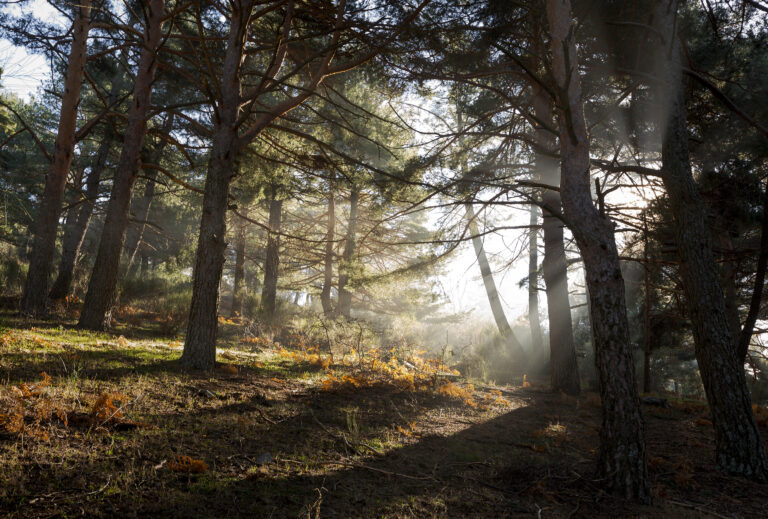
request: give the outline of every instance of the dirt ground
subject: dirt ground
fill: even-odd
[[[0,515],[16,518],[78,517],[469,518],[719,517],[736,518],[768,518],[768,487],[729,477],[714,471],[712,428],[700,403],[675,403],[671,409],[644,407],[653,505],[636,507],[606,493],[594,474],[600,412],[596,395],[567,398],[537,388],[474,386],[474,404],[433,390],[412,390],[384,383],[325,385],[329,371],[354,374],[352,366],[321,366],[288,356],[261,344],[258,348],[231,343],[219,354],[223,365],[211,374],[184,373],[176,366],[181,344],[120,329],[113,335],[78,332],[65,325],[20,321],[5,315],[0,321],[0,412],[9,417],[20,398],[26,410],[22,432],[0,432]],[[100,395],[114,395],[116,416],[95,413]],[[35,419],[41,407],[55,409],[44,419]],[[17,396],[23,383],[32,397]],[[52,378],[44,385],[42,371]]]

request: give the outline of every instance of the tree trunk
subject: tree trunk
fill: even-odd
[[[345,248],[342,261],[339,268],[338,293],[338,301],[337,310],[338,314],[347,318],[351,317],[351,305],[352,295],[346,287],[349,281],[355,249],[357,218],[359,198],[359,189],[353,185],[350,195],[350,210]]]
[[[723,292],[713,254],[704,204],[692,175],[688,145],[687,118],[680,46],[675,30],[677,4],[658,0],[654,12],[659,33],[665,40],[658,44],[659,83],[655,85],[657,102],[661,103],[667,118],[661,123],[662,135],[662,179],[670,201],[680,262],[680,271],[689,315],[692,325],[697,361],[710,408],[715,432],[716,462],[721,470],[760,481],[768,481],[768,466],[752,408],[743,368],[735,352],[735,342],[727,316]]]
[[[22,314],[40,316],[46,313],[50,279],[56,243],[58,224],[67,176],[73,156],[77,114],[86,57],[87,40],[90,27],[91,0],[82,0],[72,27],[72,39],[63,94],[58,130],[52,160],[46,178],[44,190],[34,229],[34,239],[30,257],[29,267],[20,308]]]
[[[126,245],[127,261],[125,268],[125,275],[130,278],[135,274],[137,267],[135,260],[138,250],[141,245],[149,217],[150,208],[155,195],[156,185],[156,180],[158,173],[158,169],[150,168],[146,170],[146,183],[142,197],[137,201],[135,209],[132,213],[132,219],[136,222],[138,226],[127,233]],[[151,163],[158,166],[161,161],[167,142],[163,137],[152,154]],[[165,136],[169,134],[172,128],[173,120],[173,115],[169,115],[166,119],[161,130],[162,135]]]
[[[261,301],[262,310],[267,317],[273,317],[276,307],[276,298],[279,270],[279,256],[280,238],[279,234],[281,226],[282,210],[283,201],[277,199],[277,190],[273,185],[271,195],[269,215],[269,231],[266,252],[264,270],[264,278]]]
[[[164,19],[164,0],[150,0],[147,12],[147,32],[141,53],[133,91],[133,100],[128,115],[128,120],[120,158],[114,175],[113,186],[109,202],[96,260],[93,269],[78,326],[85,329],[102,330],[110,325],[112,306],[115,300],[121,256],[128,224],[129,207],[133,189],[140,165],[141,154],[147,127],[147,114],[150,107],[153,81],[158,62],[156,53],[162,39],[162,26]]]
[[[643,391],[647,393],[651,392],[651,379],[650,364],[651,352],[650,321],[651,299],[649,276],[648,247],[648,239],[649,239],[647,222],[645,214],[643,214],[643,238],[644,242],[643,253],[644,298],[643,313],[644,318],[643,323],[643,350],[644,354],[643,375]]]
[[[646,502],[650,500],[641,409],[636,386],[622,275],[611,222],[597,211],[591,200],[589,173],[590,164],[589,147],[578,68],[578,59],[569,0],[546,0],[546,8],[549,25],[553,75],[556,85],[561,156],[561,193],[563,209],[582,254],[592,313],[592,327],[595,345],[595,361],[599,379],[602,404],[602,423],[600,438],[599,472],[609,489],[632,501]]]
[[[330,316],[333,312],[333,306],[331,298],[331,294],[333,278],[333,251],[335,235],[335,225],[336,221],[335,214],[335,196],[332,187],[329,191],[328,204],[328,219],[325,249],[324,268],[324,279],[322,291],[320,297],[323,310],[325,316]]]
[[[110,129],[106,129],[107,134],[100,145],[94,162],[91,166],[86,182],[83,198],[76,209],[76,215],[72,222],[67,222],[62,242],[62,257],[56,280],[51,289],[49,296],[52,300],[61,299],[69,295],[74,277],[74,271],[77,266],[79,255],[93,212],[100,185],[101,179],[111,147],[113,143]]]
[[[500,333],[510,344],[513,351],[513,354],[521,358],[525,358],[525,351],[510,326],[507,319],[499,297],[498,292],[493,276],[484,248],[482,236],[480,236],[474,212],[471,204],[465,204],[465,210],[473,245],[481,272],[482,278],[493,316]]]
[[[235,239],[235,262],[231,309],[231,316],[242,315],[242,304],[244,288],[245,266],[246,225],[247,225],[246,219],[240,218],[237,228]],[[242,211],[247,218],[248,215],[248,209],[246,208]]]
[[[543,343],[539,312],[538,291],[538,224],[538,206],[531,203],[530,212],[530,222],[531,228],[529,232],[529,261],[528,294],[529,305],[528,312],[532,343],[532,350],[539,353],[543,347]]]
[[[553,391],[561,391],[567,394],[576,395],[580,394],[580,379],[573,335],[573,329],[567,278],[567,262],[564,243],[564,228],[562,222],[555,216],[561,212],[561,199],[559,191],[548,189],[542,192],[543,214],[544,252],[542,272],[546,288],[547,308],[549,325],[550,361],[550,376]],[[555,151],[556,142],[553,135],[542,126],[536,129],[537,144],[540,148],[535,157],[536,164],[542,183],[556,187],[560,185],[558,161],[549,154]],[[553,109],[551,100],[544,90],[534,84],[532,103],[536,117],[550,126],[553,121]]]
[[[240,70],[251,3],[246,10],[234,2],[221,77],[221,96],[218,108],[218,118],[214,125],[213,140],[206,179],[200,228],[193,278],[193,288],[188,327],[181,362],[182,366],[193,369],[210,370],[215,366],[218,313],[218,292],[225,258],[226,216],[230,183],[235,173],[238,148],[237,124],[240,110],[241,83]]]

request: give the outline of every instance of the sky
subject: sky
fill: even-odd
[[[527,231],[506,231],[502,234],[488,234],[483,237],[484,249],[494,272],[494,278],[509,321],[513,322],[522,315],[527,315],[528,301],[527,286],[519,287],[519,281],[528,275],[528,260],[527,249],[510,268],[502,268],[511,259],[517,256],[520,246],[527,247]],[[456,312],[471,310],[476,318],[492,321],[492,314],[472,243],[468,240],[460,246],[445,263],[445,274],[440,276],[440,282],[449,300],[450,310]],[[503,219],[496,215],[494,219],[496,225],[527,225],[529,221],[528,207],[524,209],[505,212]],[[546,304],[540,296],[540,305]],[[479,224],[482,232],[482,220]]]
[[[50,69],[49,64],[43,56],[28,53],[24,48],[15,46],[9,40],[0,38],[0,66],[3,70],[0,80],[3,90],[28,100],[32,96],[49,73]],[[3,9],[8,10],[12,15],[19,16],[29,15],[33,12],[35,17],[50,23],[59,23],[61,16],[46,0],[32,0],[31,1],[3,6]]]
[[[46,77],[49,69],[48,64],[43,56],[28,54],[25,49],[13,45],[7,40],[0,40],[0,66],[4,70],[0,79],[4,91],[13,93],[22,98],[29,100]]]

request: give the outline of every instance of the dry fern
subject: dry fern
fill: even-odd
[[[209,469],[208,465],[202,460],[191,458],[190,456],[178,455],[175,460],[173,460],[168,463],[168,467],[175,472],[193,474],[204,473]]]

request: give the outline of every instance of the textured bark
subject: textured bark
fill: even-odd
[[[162,26],[164,19],[165,0],[149,0],[147,8],[147,29],[134,84],[132,103],[128,113],[128,120],[119,161],[115,172],[112,189],[98,251],[78,325],[77,327],[101,331],[110,325],[112,306],[115,302],[120,262],[128,221],[130,201],[140,166],[141,154],[146,132],[148,111],[150,107],[153,81],[158,62],[156,53],[162,39]]]
[[[146,183],[142,197],[131,206],[132,217],[137,226],[127,232],[126,247],[127,263],[124,270],[127,277],[132,277],[135,273],[138,266],[135,261],[138,250],[141,245],[146,229],[152,202],[155,194],[158,170],[150,167],[146,171]],[[154,151],[150,160],[151,164],[157,165],[161,162],[167,141],[162,139]],[[173,123],[173,116],[169,114],[161,129],[162,136],[166,136],[170,133]]]
[[[650,330],[650,319],[651,297],[649,279],[648,244],[648,239],[649,233],[646,218],[644,213],[643,218],[643,238],[644,242],[643,255],[644,298],[643,313],[644,318],[643,323],[643,350],[644,354],[643,375],[643,391],[647,393],[651,392],[651,374],[650,365],[651,353]]]
[[[264,270],[264,280],[262,289],[261,304],[264,314],[268,317],[273,316],[276,308],[276,298],[279,270],[279,256],[280,238],[279,233],[281,228],[282,212],[282,200],[277,199],[277,191],[273,186],[270,200],[269,221],[269,229],[265,259]]]
[[[242,304],[244,288],[245,268],[246,220],[240,217],[237,227],[235,239],[235,262],[231,310],[231,316],[242,315]],[[243,211],[244,216],[248,217],[248,210],[246,207]]]
[[[350,213],[349,217],[345,248],[340,268],[338,284],[338,300],[337,311],[339,315],[349,318],[351,314],[352,293],[346,288],[349,280],[349,271],[354,255],[356,243],[356,230],[358,214],[359,195],[359,191],[357,187],[353,187],[350,194]]]
[[[72,41],[70,49],[58,128],[52,159],[46,178],[42,199],[35,222],[33,243],[30,258],[29,267],[20,308],[22,314],[41,316],[46,314],[50,280],[56,243],[58,224],[67,176],[73,158],[77,113],[86,58],[87,39],[90,27],[91,0],[82,0],[72,27]]]
[[[525,352],[521,344],[515,335],[509,324],[500,300],[498,292],[488,260],[484,249],[483,240],[479,233],[474,211],[471,204],[465,204],[465,210],[467,219],[478,264],[480,268],[482,278],[494,319],[501,335],[508,340],[515,355],[524,358]]]
[[[575,396],[580,393],[580,379],[573,335],[573,329],[567,278],[567,260],[565,252],[563,223],[556,216],[561,210],[561,199],[559,191],[547,189],[542,193],[543,213],[544,253],[542,273],[545,282],[549,325],[550,363],[551,389]],[[540,149],[536,154],[536,167],[543,185],[560,186],[559,162],[547,153],[555,149],[555,137],[543,127],[538,127],[536,133],[537,143]],[[532,103],[536,117],[548,125],[553,124],[553,109],[551,100],[544,90],[535,84]]]
[[[546,0],[546,8],[549,25],[552,71],[556,84],[561,158],[561,195],[564,214],[569,222],[583,258],[592,314],[592,328],[602,404],[602,421],[598,470],[609,489],[632,501],[649,502],[649,494],[643,425],[630,346],[623,280],[611,222],[600,215],[591,200],[589,173],[589,147],[578,68],[578,61],[569,0]]]
[[[181,362],[182,366],[193,369],[210,370],[215,366],[218,315],[219,287],[225,258],[226,214],[230,184],[235,173],[238,147],[237,123],[240,107],[241,85],[240,68],[251,5],[249,1],[245,7],[233,2],[233,7],[221,78],[221,97],[218,106],[218,118],[214,123],[213,140],[206,179],[200,228],[193,277],[193,288],[188,327]]]
[[[680,272],[693,331],[696,357],[710,409],[715,432],[716,462],[720,470],[762,481],[768,480],[768,465],[752,408],[743,368],[735,352],[735,339],[728,321],[722,288],[713,254],[704,204],[692,175],[688,145],[687,119],[680,44],[675,32],[676,3],[658,0],[654,12],[658,33],[664,38],[658,45],[659,82],[654,85],[657,102],[663,106],[666,118],[661,121],[662,139],[662,179],[669,198],[680,263]]]
[[[335,196],[332,188],[329,192],[328,203],[328,218],[325,249],[324,268],[324,279],[323,286],[320,297],[324,315],[329,316],[333,313],[333,306],[331,298],[331,293],[333,278],[333,260],[334,254],[333,250],[335,235],[335,225],[336,221],[335,214]]]
[[[538,205],[532,204],[530,208],[530,222],[531,228],[529,232],[529,262],[528,293],[529,305],[528,312],[532,341],[532,351],[539,352],[543,347],[542,333],[539,314],[538,287],[538,222]]]
[[[53,300],[65,298],[70,293],[75,269],[77,265],[81,248],[92,217],[95,201],[98,195],[101,179],[113,141],[111,131],[107,129],[107,134],[99,147],[94,162],[91,167],[87,178],[83,198],[75,209],[75,218],[70,222],[68,218],[62,242],[62,257],[57,276],[48,297]]]

